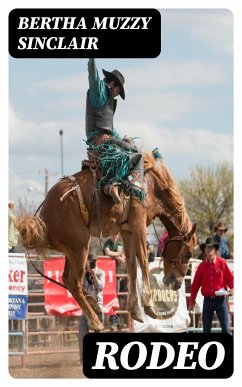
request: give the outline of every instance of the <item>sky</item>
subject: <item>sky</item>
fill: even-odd
[[[206,167],[226,161],[233,164],[233,14],[227,9],[161,9],[161,52],[158,58],[152,59],[97,59],[96,63],[101,77],[103,68],[109,71],[117,69],[124,75],[126,99],[118,98],[118,105],[114,119],[114,127],[122,136],[127,135],[133,137],[142,151],[150,151],[158,146],[168,168],[176,180],[188,177],[192,169],[199,165]],[[55,184],[61,176],[61,137],[58,131],[63,130],[63,163],[65,176],[80,171],[82,159],[86,158],[85,129],[85,99],[88,86],[87,75],[87,59],[16,59],[9,56],[9,198],[15,201],[24,200],[35,201],[37,206],[43,199],[45,190],[45,174],[48,173],[48,188]]]

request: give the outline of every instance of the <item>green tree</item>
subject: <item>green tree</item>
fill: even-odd
[[[224,162],[215,167],[209,166],[207,168],[200,166],[196,166],[191,172],[188,178],[180,180],[179,183],[180,191],[184,198],[188,213],[193,223],[197,221],[198,225],[197,235],[199,244],[203,242],[205,238],[213,233],[214,225],[220,221],[225,222],[228,228],[230,233],[233,232],[233,170],[231,164]],[[227,235],[231,246],[232,244],[232,233],[231,236]]]

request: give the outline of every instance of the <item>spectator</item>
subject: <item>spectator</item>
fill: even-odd
[[[189,310],[193,310],[198,291],[201,286],[201,292],[204,297],[202,318],[203,326],[203,333],[210,333],[214,312],[215,311],[218,317],[222,329],[222,333],[230,333],[229,326],[229,319],[226,300],[227,289],[229,289],[233,292],[234,282],[232,273],[228,267],[226,261],[222,258],[216,255],[219,245],[213,241],[213,237],[207,237],[205,244],[205,248],[206,258],[198,265],[191,287],[191,294],[189,302]]]
[[[234,254],[230,253],[228,244],[227,240],[224,236],[224,235],[227,231],[227,228],[226,228],[224,223],[223,222],[219,222],[214,228],[215,233],[213,237],[214,242],[216,242],[219,246],[220,256],[225,259],[232,259]]]
[[[199,245],[201,252],[198,256],[197,259],[202,260],[206,257],[205,248],[205,244],[203,243]]]
[[[166,241],[168,238],[169,237],[168,232],[166,229],[161,236],[159,240],[159,242],[157,252],[157,256],[160,257],[162,256],[162,252]]]
[[[126,259],[123,253],[123,245],[121,241],[119,239],[119,233],[117,233],[112,235],[110,239],[107,240],[104,244],[104,254],[115,259],[116,263],[116,270],[117,274],[126,274],[127,272]],[[110,323],[110,330],[114,330],[116,327],[119,328],[121,327],[120,320],[118,316],[114,313],[115,314],[111,314],[109,319]],[[127,280],[124,278],[117,278],[117,288],[118,292],[123,292],[127,291]],[[120,296],[118,301],[122,302],[122,298]]]
[[[8,252],[11,253],[15,253],[16,251],[16,247],[18,243],[19,233],[16,226],[15,218],[13,210],[14,208],[14,203],[11,199],[8,204]]]
[[[155,257],[154,246],[150,244],[149,243],[147,240],[147,249],[148,261],[149,263],[154,261]]]
[[[84,276],[83,288],[89,296],[92,296],[96,298],[98,305],[100,309],[100,315],[98,316],[101,322],[105,321],[104,320],[103,305],[103,291],[105,283],[105,272],[97,267],[97,259],[95,254],[91,253],[88,256],[88,260],[86,270]],[[79,334],[80,361],[82,365],[83,359],[83,339],[85,335],[89,332],[89,328],[88,323],[86,318],[83,313],[80,317]]]
[[[121,241],[119,239],[119,233],[117,233],[112,235],[110,239],[107,240],[104,244],[104,254],[115,259],[117,267],[116,270],[117,270],[117,274],[126,274],[127,272],[126,259],[123,253],[123,245]],[[118,280],[118,291],[124,291],[124,285],[123,280]]]

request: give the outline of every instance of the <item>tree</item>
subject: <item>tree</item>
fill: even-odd
[[[197,166],[191,171],[190,175],[187,179],[183,179],[179,181],[180,192],[184,197],[188,213],[193,223],[197,221],[198,225],[197,235],[199,244],[203,242],[207,236],[212,234],[214,229],[214,225],[221,221],[225,222],[231,232],[233,229],[233,171],[232,166],[228,163],[224,162],[215,167],[209,166],[205,168],[201,166]],[[230,242],[232,242],[232,236],[230,236]]]

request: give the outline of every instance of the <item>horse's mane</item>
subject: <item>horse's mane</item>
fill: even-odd
[[[168,207],[170,203],[175,210],[170,216],[173,223],[183,232],[187,232],[191,227],[191,222],[189,218],[185,207],[184,200],[178,190],[176,183],[162,160],[158,163],[151,154],[144,153],[144,161],[145,169],[151,169],[158,179],[162,187],[162,190],[166,190],[168,195],[167,194]]]

